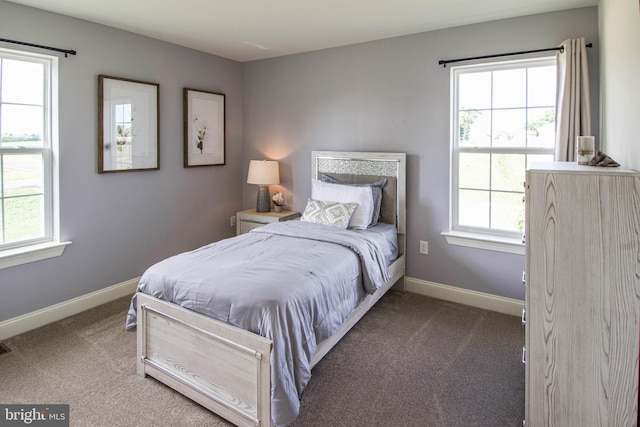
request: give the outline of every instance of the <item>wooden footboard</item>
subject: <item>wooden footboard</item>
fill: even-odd
[[[137,371],[140,376],[150,375],[184,395],[239,426],[271,426],[270,363],[271,341],[265,338],[142,293],[137,293],[138,321],[137,346]]]

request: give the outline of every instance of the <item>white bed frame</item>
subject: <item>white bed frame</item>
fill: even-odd
[[[270,354],[272,346],[271,340],[143,293],[137,293],[138,322],[137,327],[137,373],[141,376],[151,376],[238,426],[271,426],[271,389]],[[334,335],[319,344],[311,363],[313,368],[392,286],[404,291],[405,257],[406,195],[406,155],[400,153],[327,152],[316,151],[312,153],[312,165],[313,177],[317,179],[321,172],[334,172],[369,175],[395,176],[397,181],[396,210],[400,256],[390,267],[391,279],[375,293],[367,296]]]

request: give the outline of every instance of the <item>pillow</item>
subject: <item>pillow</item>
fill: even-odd
[[[343,229],[347,228],[349,221],[357,207],[357,203],[344,203],[322,201],[309,199],[302,216],[301,221],[328,225]]]
[[[375,226],[379,221],[383,195],[382,188],[387,184],[387,179],[383,178],[377,181],[369,183],[346,183],[329,175],[321,174],[321,181],[329,183],[356,186],[370,186],[372,190],[373,200],[373,208],[371,220],[368,226],[368,228]]]
[[[348,227],[355,229],[367,229],[371,219],[373,208],[373,197],[371,187],[356,187],[352,186],[328,183],[313,179],[312,182],[312,194],[311,199],[316,200],[329,201],[343,203],[357,203],[357,207],[350,220]]]
[[[382,201],[379,222],[391,224],[397,224],[397,178],[394,176],[384,176],[387,182],[382,189]],[[327,175],[339,180],[346,184],[357,184],[377,181],[377,180],[381,179],[381,175],[360,175],[336,173],[327,173]]]

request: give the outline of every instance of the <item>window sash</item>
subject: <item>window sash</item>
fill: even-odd
[[[23,147],[14,145],[6,146],[0,143],[0,161],[4,160],[5,155],[37,154],[42,156],[43,228],[43,236],[5,243],[3,243],[4,235],[0,241],[0,252],[55,241],[58,236],[55,213],[54,175],[55,171],[54,154],[55,135],[54,131],[55,123],[55,77],[57,58],[49,56],[5,49],[0,49],[0,60],[7,59],[41,64],[43,68],[43,119],[42,146],[34,147]],[[0,212],[3,223],[6,219],[5,213],[5,201],[14,197],[5,197],[4,190],[0,194]],[[0,175],[0,190],[5,188],[4,178]],[[0,83],[0,106],[2,99],[2,88]],[[0,121],[0,133],[2,133],[2,125]]]
[[[520,238],[522,232],[492,228],[491,218],[493,205],[491,198],[488,207],[488,227],[460,224],[460,174],[460,160],[461,154],[486,154],[490,155],[503,154],[509,155],[513,154],[522,155],[527,159],[529,155],[553,155],[554,147],[526,146],[511,147],[499,146],[493,146],[494,134],[493,127],[490,131],[491,138],[487,145],[474,145],[460,144],[460,125],[459,121],[460,105],[460,76],[469,73],[491,72],[525,68],[542,67],[556,65],[556,58],[539,58],[530,60],[510,61],[499,63],[452,67],[451,75],[451,162],[450,227],[451,231],[486,235],[491,237],[514,238]],[[499,193],[510,193],[521,194],[524,198],[524,187],[519,191],[512,191],[493,188],[493,183],[489,181],[489,185],[483,188],[473,189],[479,191],[488,191],[492,195]],[[493,108],[493,101],[489,108],[480,108],[485,111],[503,111],[511,108]],[[538,108],[538,106],[530,106],[527,99],[524,106],[519,106],[527,111],[531,108]],[[492,173],[491,168],[488,172],[489,180],[491,180]],[[477,110],[470,108],[464,110]],[[489,96],[493,96],[493,90]]]

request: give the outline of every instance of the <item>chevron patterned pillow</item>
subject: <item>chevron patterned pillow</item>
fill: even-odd
[[[358,205],[357,203],[343,203],[324,201],[309,199],[301,219],[303,221],[328,225],[344,229],[346,229],[349,223],[351,217]]]

